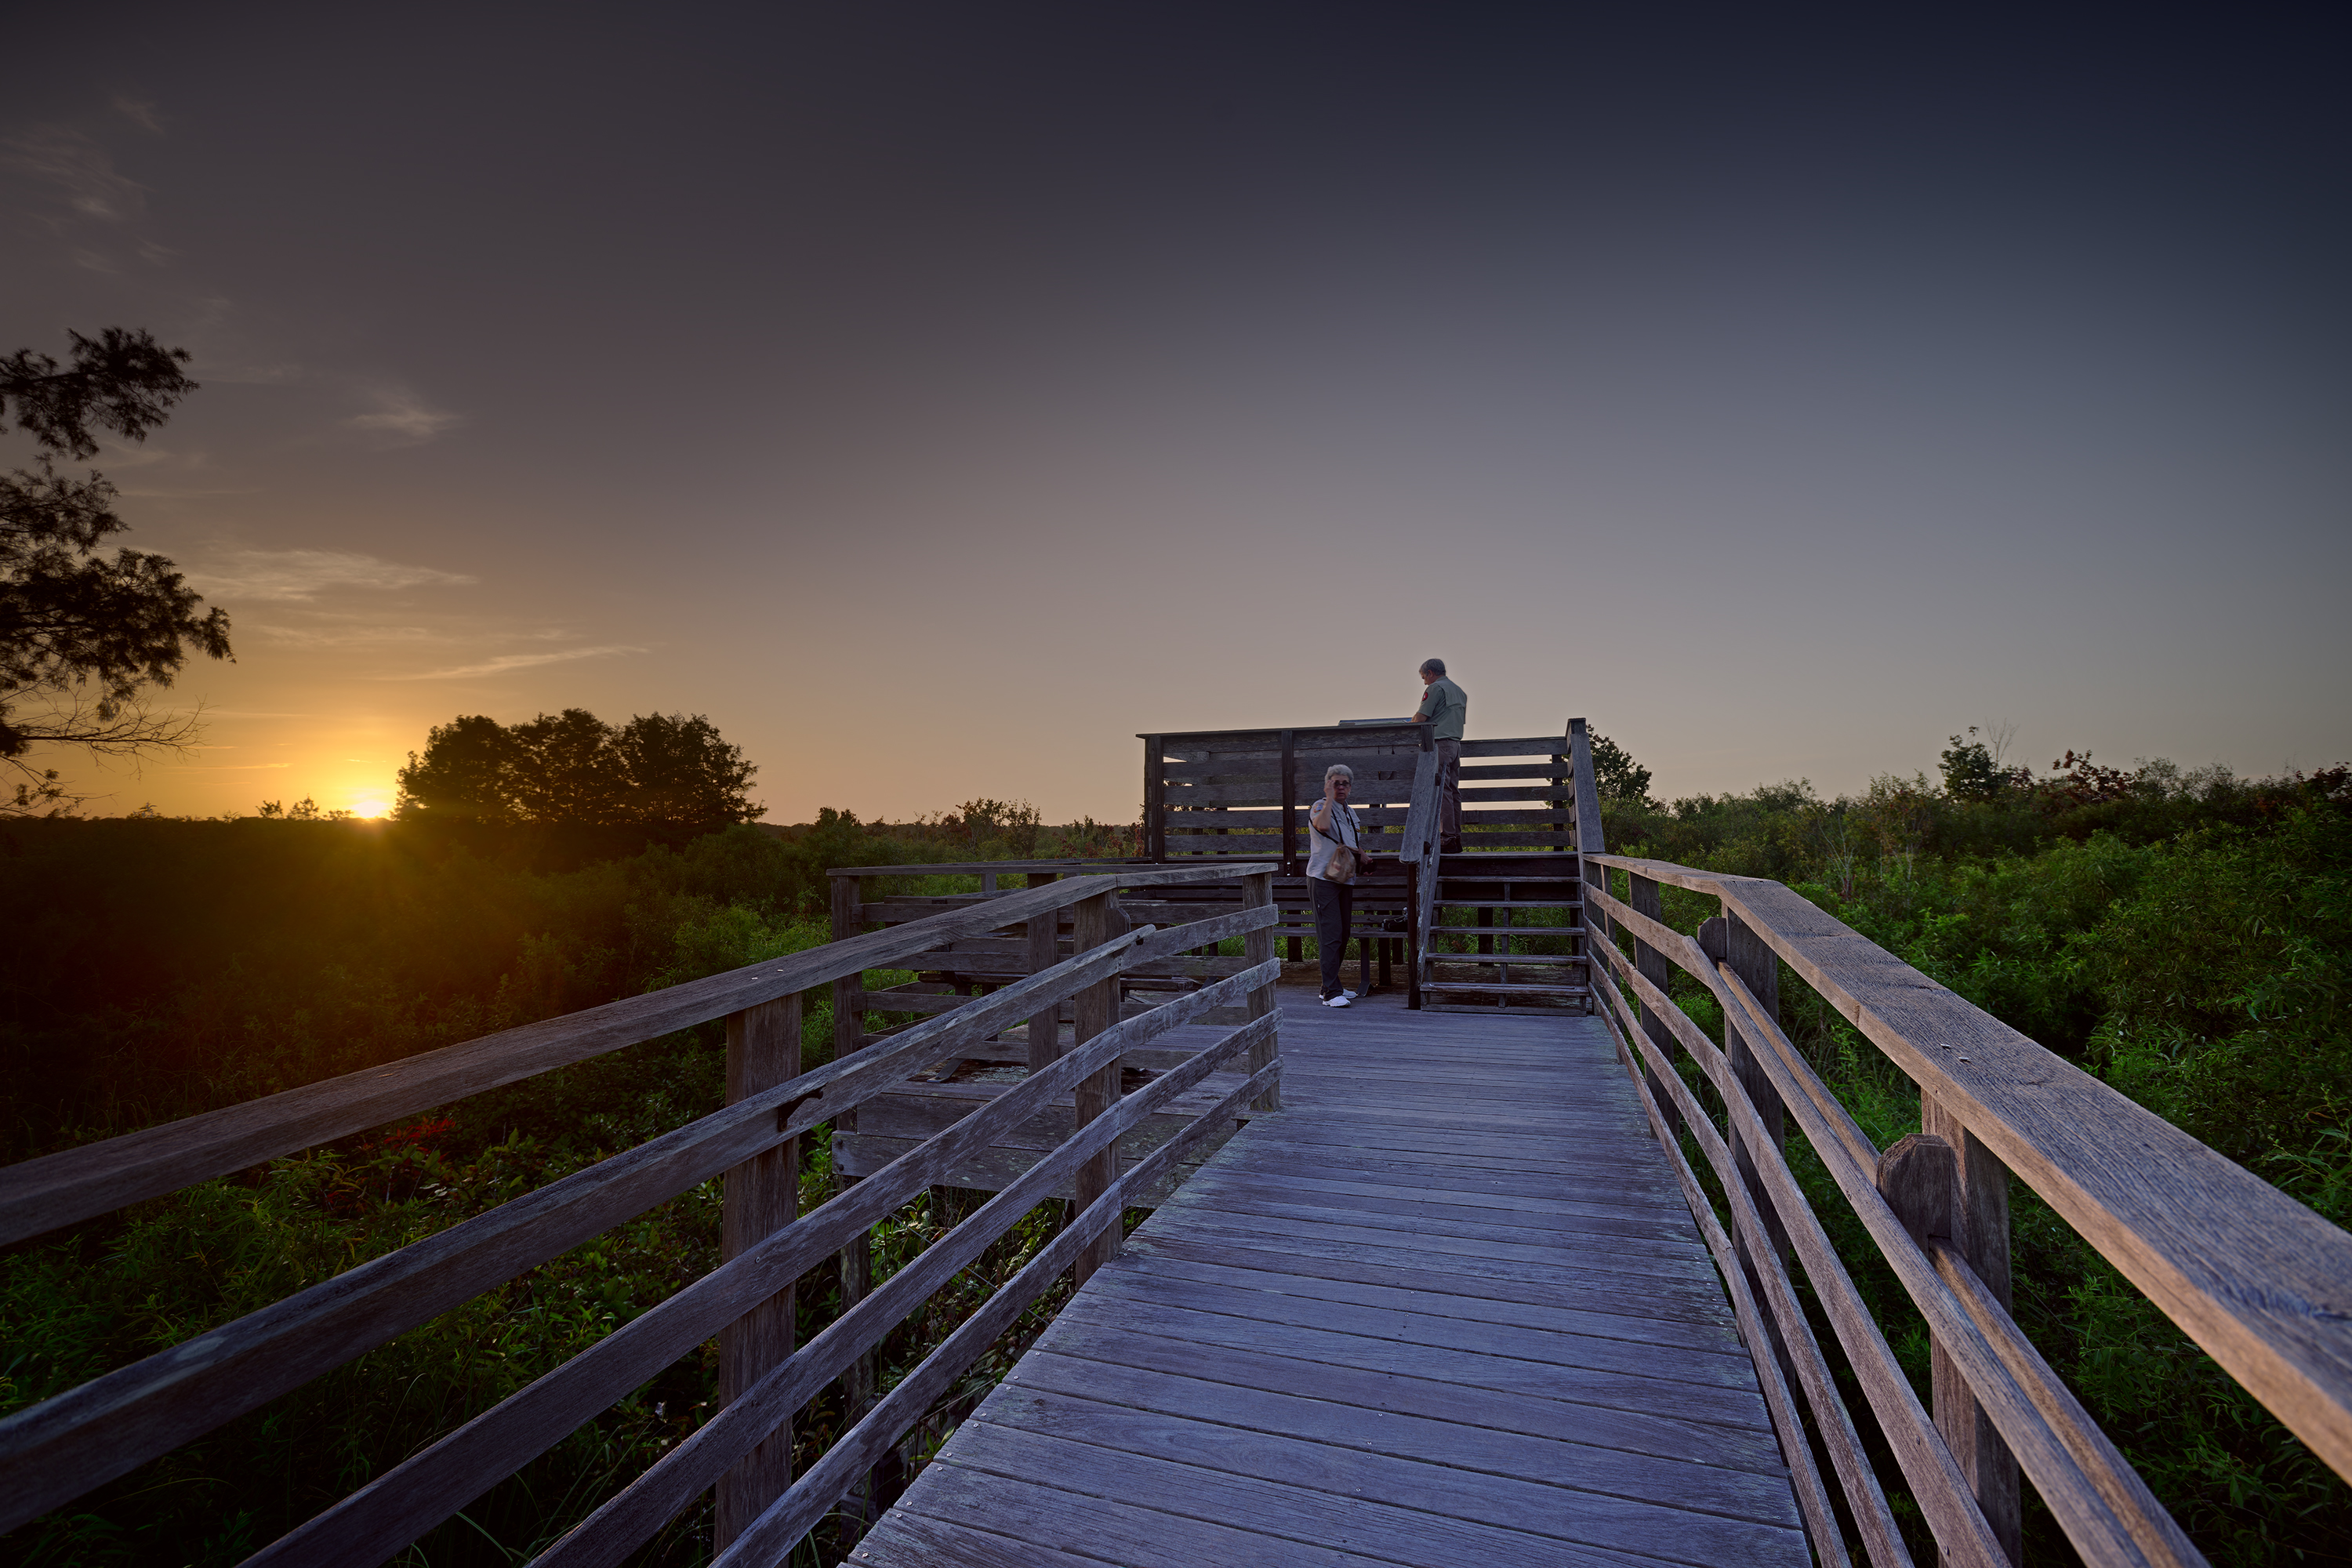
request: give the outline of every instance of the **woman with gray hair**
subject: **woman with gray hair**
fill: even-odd
[[[1339,763],[1326,770],[1322,796],[1309,809],[1310,842],[1307,878],[1314,910],[1321,974],[1321,1000],[1325,1006],[1345,1007],[1358,994],[1341,986],[1342,963],[1351,921],[1355,879],[1361,868],[1360,826],[1348,803],[1353,770]]]

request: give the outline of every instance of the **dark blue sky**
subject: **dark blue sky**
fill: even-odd
[[[2009,720],[2027,762],[2071,747],[2261,772],[2352,756],[2341,600],[2351,556],[2347,53],[2322,14],[1806,11],[861,6],[733,8],[115,8],[15,21],[0,122],[0,347],[61,347],[67,327],[144,326],[194,351],[202,391],[145,449],[107,456],[141,546],[173,554],[236,616],[239,662],[184,681],[215,713],[202,763],[106,781],[118,803],[209,813],[278,795],[377,801],[427,724],[460,712],[706,710],[752,752],[777,820],[828,804],[901,815],[983,794],[1032,797],[1054,817],[1133,810],[1133,731],[1401,712],[1420,658],[1441,653],[1473,693],[1473,732],[1536,733],[1584,712],[1684,794],[1801,774],[1833,791],[1932,763],[1952,730]]]

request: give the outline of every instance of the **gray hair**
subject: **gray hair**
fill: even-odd
[[[1424,660],[1419,667],[1419,671],[1423,673],[1433,673],[1442,678],[1446,675],[1446,667],[1444,659],[1433,658]]]
[[[1324,775],[1327,782],[1336,776],[1352,781],[1352,768],[1344,763],[1334,763],[1328,767]]]

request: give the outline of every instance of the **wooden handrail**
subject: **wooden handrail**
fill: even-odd
[[[1074,994],[1189,949],[1238,936],[1261,948],[1278,911],[1246,896],[1272,874],[1271,867],[1120,872],[1147,885],[1230,880],[1245,868],[1244,908],[1176,928],[1129,931],[866,1048],[740,1099],[719,1111],[239,1320],[0,1421],[0,1531],[11,1528],[276,1396],[620,1221],[726,1170],[733,1170],[938,1061]],[[1221,1005],[1259,1005],[1279,972],[1267,960],[1109,1028],[808,1216],[786,1225],[518,1394],[264,1552],[270,1561],[345,1562],[384,1553],[457,1509],[696,1342],[740,1318],[898,1204],[1143,1040]],[[978,929],[985,930],[1113,890],[1093,878],[992,900]],[[1090,1154],[1207,1068],[1155,1079],[1154,1090],[1082,1124],[1076,1142]],[[1272,1016],[1256,1016],[1217,1047],[1249,1051],[1259,1097],[1279,1077]],[[828,963],[788,966],[794,978],[856,973],[876,944],[859,937]],[[972,924],[961,911],[885,951],[921,952]]]
[[[1716,875],[1654,860],[1599,855],[1600,863],[1714,896],[1989,1149],[2339,1475],[2352,1477],[2352,1237],[2294,1199],[1921,973],[1775,881]]]
[[[888,968],[926,951],[1077,902],[1104,890],[1092,877],[1061,880],[690,983],[525,1026],[246,1102],[0,1168],[0,1246],[8,1244],[548,1071],[875,968]],[[1105,870],[1119,888],[1221,881],[1272,869],[1267,864],[1234,863],[1208,868],[1148,867],[1129,863]]]
[[[1607,1022],[1663,1142],[1688,1130],[1715,1169],[1733,1209],[1739,1263],[1751,1266],[1874,1562],[1906,1562],[1873,1479],[1841,1435],[1852,1429],[1786,1283],[1778,1246],[1793,1245],[1943,1553],[1961,1561],[2006,1562],[2017,1524],[1987,1516],[1993,1500],[2013,1508],[2014,1490],[1997,1487],[1985,1506],[1952,1456],[1940,1370],[1936,1419],[1929,1420],[1803,1196],[1750,1089],[1793,1117],[1927,1323],[1939,1362],[1958,1373],[1966,1415],[1983,1412],[2087,1563],[2192,1565],[2204,1560],[2028,1340],[1961,1247],[1931,1226],[1958,1227],[1950,1205],[1958,1152],[1941,1138],[1924,1135],[1882,1155],[1811,1068],[1731,961],[1608,891],[1597,874],[1584,887]],[[1978,1139],[2038,1190],[2127,1277],[2189,1281],[2203,1268],[2200,1310],[2168,1311],[2235,1373],[2238,1368],[2198,1331],[2219,1322],[2239,1364],[2264,1365],[2304,1401],[2300,1426],[2251,1378],[2240,1379],[2341,1473],[2344,1457],[2325,1445],[2343,1421],[2352,1379],[2324,1375],[2352,1363],[2352,1327],[2324,1304],[2352,1288],[2352,1237],[1975,1008],[1773,881],[1725,876],[1585,848],[1593,872],[1615,866],[1642,886],[1668,883],[1719,898],[1724,912],[1818,989]],[[1618,951],[1615,933],[1706,985],[1759,1077],[1748,1079],[1669,998],[1658,972]],[[1717,1134],[1669,1060],[1673,1046],[1687,1051],[1721,1098],[1728,1129]],[[1761,1373],[1773,1371],[1768,1342],[1749,1338]],[[2185,1215],[2206,1230],[2183,1248]]]

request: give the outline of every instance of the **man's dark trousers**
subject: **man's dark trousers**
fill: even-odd
[[[1341,978],[1346,945],[1351,922],[1354,890],[1353,885],[1338,883],[1320,878],[1308,879],[1315,914],[1321,975],[1321,995],[1325,1000],[1339,994],[1344,988]]]

